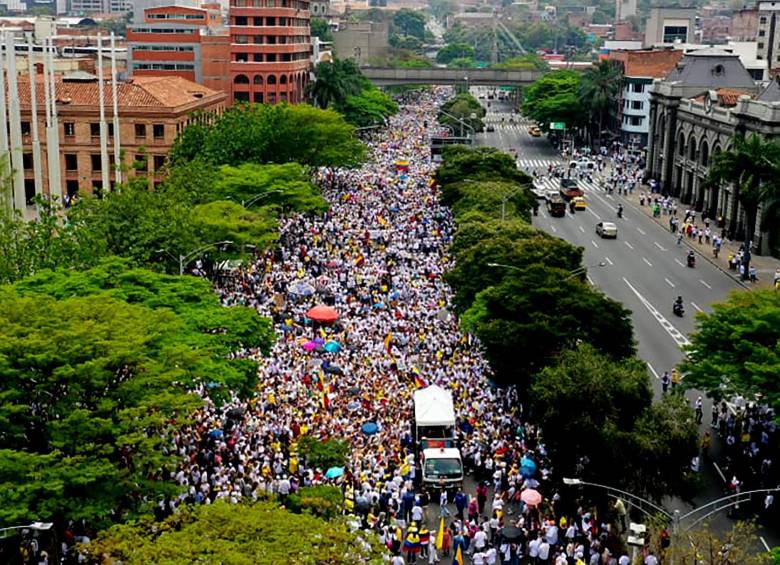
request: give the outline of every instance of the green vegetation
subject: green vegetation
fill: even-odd
[[[447,45],[438,51],[436,58],[437,63],[442,64],[449,64],[456,59],[473,59],[475,54],[474,48],[468,44],[464,43],[453,43]]]
[[[581,78],[578,95],[582,105],[588,112],[590,119],[590,135],[591,143],[600,146],[604,127],[616,119],[618,104],[618,100],[622,87],[623,76],[620,68],[611,61],[602,61],[584,72]]]
[[[269,349],[274,336],[269,322],[247,307],[223,308],[207,281],[192,277],[175,277],[129,267],[127,262],[114,259],[88,271],[45,271],[18,284],[0,289],[0,357],[4,361],[0,384],[0,423],[4,432],[0,437],[0,524],[19,524],[33,515],[42,520],[85,519],[99,527],[144,511],[144,501],[175,492],[176,486],[159,478],[177,462],[161,450],[170,427],[183,425],[202,402],[192,387],[209,385],[217,402],[229,389],[247,396],[256,384],[256,363],[227,357],[239,347]]]
[[[523,99],[523,114],[546,127],[551,122],[564,122],[567,128],[573,128],[587,123],[587,112],[579,97],[581,77],[576,71],[558,70],[545,75],[525,89]]]
[[[529,53],[529,54],[513,57],[497,64],[491,65],[491,68],[502,70],[529,70],[544,71],[548,70],[548,64],[538,55]]]
[[[681,369],[686,372],[685,385],[703,390],[717,399],[741,396],[751,399],[761,394],[762,402],[780,411],[780,384],[777,377],[780,372],[780,293],[770,290],[756,290],[751,292],[735,292],[724,302],[714,304],[712,313],[698,315],[696,331],[690,336],[691,344],[686,348],[687,358]]]
[[[327,20],[313,16],[310,23],[311,29],[311,35],[317,37],[322,41],[327,42],[333,42],[333,35]]]
[[[483,131],[484,125],[482,119],[486,114],[486,110],[475,97],[466,92],[461,92],[442,104],[438,118],[439,122],[443,125],[449,126],[461,136],[464,136],[470,133]]]
[[[344,467],[347,462],[347,458],[350,451],[349,445],[346,441],[338,439],[333,439],[322,441],[310,436],[303,436],[299,442],[299,451],[310,467],[319,468],[323,470],[323,472],[332,467]]]
[[[94,562],[121,562],[127,565],[145,565],[151,563],[211,563],[217,555],[219,562],[226,565],[248,565],[258,563],[294,563],[302,565],[316,565],[329,563],[349,565],[367,564],[376,565],[383,563],[381,547],[374,536],[355,534],[341,521],[325,521],[311,515],[290,513],[264,501],[252,504],[235,504],[219,501],[213,504],[184,508],[161,523],[146,519],[133,524],[116,526],[102,533],[83,549]]]
[[[315,104],[322,108],[331,108],[341,113],[347,122],[358,127],[363,127],[379,124],[399,110],[390,96],[379,90],[366,79],[354,61],[337,59],[332,62],[321,63],[315,69],[315,81],[310,84],[309,95]]]
[[[301,488],[295,493],[291,493],[284,506],[293,513],[308,513],[327,520],[333,520],[341,515],[343,507],[343,495],[339,487],[321,485],[319,486]]]

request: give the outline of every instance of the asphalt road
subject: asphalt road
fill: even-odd
[[[695,269],[686,266],[687,247],[676,245],[676,237],[648,217],[635,206],[616,194],[610,195],[595,183],[581,183],[588,205],[588,209],[560,218],[549,217],[543,205],[534,219],[535,226],[584,248],[584,265],[588,265],[588,281],[631,310],[638,356],[647,362],[656,395],[661,395],[660,375],[679,363],[684,358],[680,347],[688,342],[687,335],[693,332],[696,312],[710,311],[710,304],[724,300],[729,292],[741,288],[737,282],[698,256]],[[545,170],[548,163],[563,163],[560,155],[544,137],[535,138],[528,135],[528,124],[512,114],[510,104],[491,99],[485,123],[492,124],[496,131],[477,134],[476,144],[496,147],[508,151],[513,148],[517,150],[518,166],[529,172],[533,169]],[[710,483],[693,503],[697,506],[722,496],[725,479],[716,466],[709,462],[702,468]],[[618,239],[602,239],[595,232],[595,225],[601,221],[614,222],[618,227]],[[780,543],[777,528],[762,528],[761,535],[771,547]],[[679,294],[684,300],[686,312],[682,319],[672,314],[672,303]],[[731,526],[731,521],[721,512],[710,525],[723,532]],[[679,509],[684,513],[693,507],[679,500],[667,500],[664,506]],[[705,396],[702,434],[709,424],[711,404]],[[624,206],[623,219],[617,219],[617,204]],[[685,394],[692,403],[698,395],[695,390]]]

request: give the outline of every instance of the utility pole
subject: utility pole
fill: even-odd
[[[498,49],[497,28],[498,10],[494,9],[493,15],[492,26],[492,41],[491,60],[491,64],[495,65],[498,61]]]

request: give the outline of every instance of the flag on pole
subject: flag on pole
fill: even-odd
[[[444,517],[442,516],[440,520],[440,524],[438,529],[436,538],[435,542],[437,551],[443,549],[444,537]]]
[[[422,389],[427,387],[428,386],[426,382],[419,376],[415,375],[414,381],[415,383],[416,389]]]
[[[462,553],[461,547],[462,546],[458,545],[452,565],[464,565],[464,561]]]

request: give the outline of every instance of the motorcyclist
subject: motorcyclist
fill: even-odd
[[[678,296],[676,300],[673,304],[673,312],[678,315],[682,316],[682,315],[684,311],[683,300],[681,296]]]
[[[687,260],[688,266],[693,267],[695,264],[695,254],[693,250],[690,250],[687,256]]]

